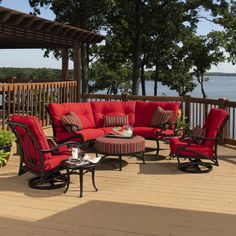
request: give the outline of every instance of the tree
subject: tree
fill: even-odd
[[[225,58],[224,59],[224,54],[221,46],[222,46],[223,41],[222,40],[222,34],[218,32],[211,32],[206,36],[202,36],[192,35],[189,39],[184,46],[185,48],[188,52],[188,60],[193,62],[193,66],[194,74],[196,76],[197,80],[200,85],[203,98],[207,98],[207,95],[204,88],[204,82],[208,79],[204,77],[204,74],[210,69],[212,65],[218,65],[218,63],[223,62]]]

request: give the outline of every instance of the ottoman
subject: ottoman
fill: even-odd
[[[128,155],[135,156],[141,159],[145,165],[144,155],[145,147],[145,140],[143,137],[139,136],[134,136],[131,138],[123,138],[100,136],[102,137],[97,138],[95,142],[95,147],[97,155],[98,153],[104,155],[104,157],[109,156],[118,156],[119,158],[119,169],[121,172],[122,168],[122,156],[126,156]]]

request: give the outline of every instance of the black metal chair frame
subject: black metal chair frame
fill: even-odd
[[[52,170],[48,171],[44,171],[44,154],[47,153],[57,152],[61,146],[80,146],[79,142],[68,142],[61,144],[49,149],[41,150],[40,146],[36,137],[31,130],[28,125],[21,123],[9,121],[8,123],[17,138],[16,142],[19,148],[20,156],[20,163],[19,168],[18,175],[22,175],[27,172],[33,173],[37,176],[32,178],[27,182],[31,188],[40,189],[54,189],[64,187],[67,183],[68,179],[66,175],[60,172],[65,169],[60,165],[56,168]],[[20,134],[16,129],[17,126],[21,127],[25,132],[25,137],[28,144],[33,143],[35,149],[34,156],[30,153],[29,148],[23,150],[24,143]],[[38,152],[39,160],[40,165],[36,164],[36,152]],[[31,157],[29,158],[31,159],[25,160],[24,150],[28,150],[27,158]]]
[[[168,139],[176,135],[176,132],[179,130],[176,130],[176,126],[174,121],[173,123],[171,122],[164,122],[161,127],[161,130],[157,132],[156,133],[156,145],[157,143],[156,155],[160,154],[159,153],[160,147],[160,140],[162,140],[168,138]],[[173,130],[173,135],[167,135],[161,133],[164,131],[168,129]],[[152,140],[154,139],[150,139],[148,140]],[[161,136],[160,138],[158,137]]]

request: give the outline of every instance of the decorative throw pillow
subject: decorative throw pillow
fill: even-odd
[[[204,138],[206,134],[206,129],[204,128],[202,128],[198,126],[194,127],[196,128],[193,128],[191,135],[193,136],[192,139],[192,140],[198,144],[202,144],[204,141],[205,140],[201,138],[197,138],[199,137],[203,137]],[[196,136],[197,136],[197,137],[193,137]]]
[[[104,115],[104,125],[102,126],[107,127],[113,127],[127,125],[129,124],[128,119],[128,115],[121,115],[117,116],[113,115]]]
[[[159,107],[158,106],[151,119],[150,125],[153,127],[156,127],[161,128],[162,124],[166,122],[174,122],[176,119],[177,115],[175,111],[173,110],[164,110],[163,108]]]
[[[76,131],[83,129],[81,121],[78,116],[74,113],[73,112],[69,112],[68,114],[61,116],[61,118],[60,119],[62,124],[66,130],[70,133],[76,133]]]

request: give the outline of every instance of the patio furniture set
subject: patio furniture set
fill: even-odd
[[[80,178],[80,198],[83,194],[83,175],[88,172],[92,172],[92,182],[95,189],[97,191],[95,184],[95,171],[97,164],[88,162],[81,163],[77,162],[71,162],[71,148],[78,147],[88,142],[95,145],[95,152],[103,155],[103,157],[110,156],[119,156],[119,170],[122,170],[122,156],[138,156],[145,164],[145,139],[151,140],[155,140],[157,145],[157,156],[159,151],[159,141],[166,136],[170,137],[170,157],[177,157],[179,169],[188,172],[208,172],[212,169],[212,165],[218,165],[217,154],[217,144],[221,130],[228,117],[227,113],[223,110],[215,108],[211,109],[205,122],[203,128],[196,128],[192,136],[175,137],[175,121],[181,104],[173,102],[148,102],[138,101],[116,102],[101,101],[99,102],[49,104],[47,108],[51,118],[53,131],[53,139],[47,139],[43,132],[42,127],[37,117],[33,116],[14,115],[9,122],[11,128],[15,133],[20,150],[20,160],[19,175],[28,171],[38,176],[29,180],[29,186],[38,189],[45,189],[58,188],[66,185],[65,193],[68,190],[70,181],[70,174],[79,174]],[[129,125],[133,126],[133,136],[114,135],[114,127],[121,127],[124,125]],[[180,163],[181,158],[188,159],[188,162]],[[211,162],[203,162],[204,159]]]

